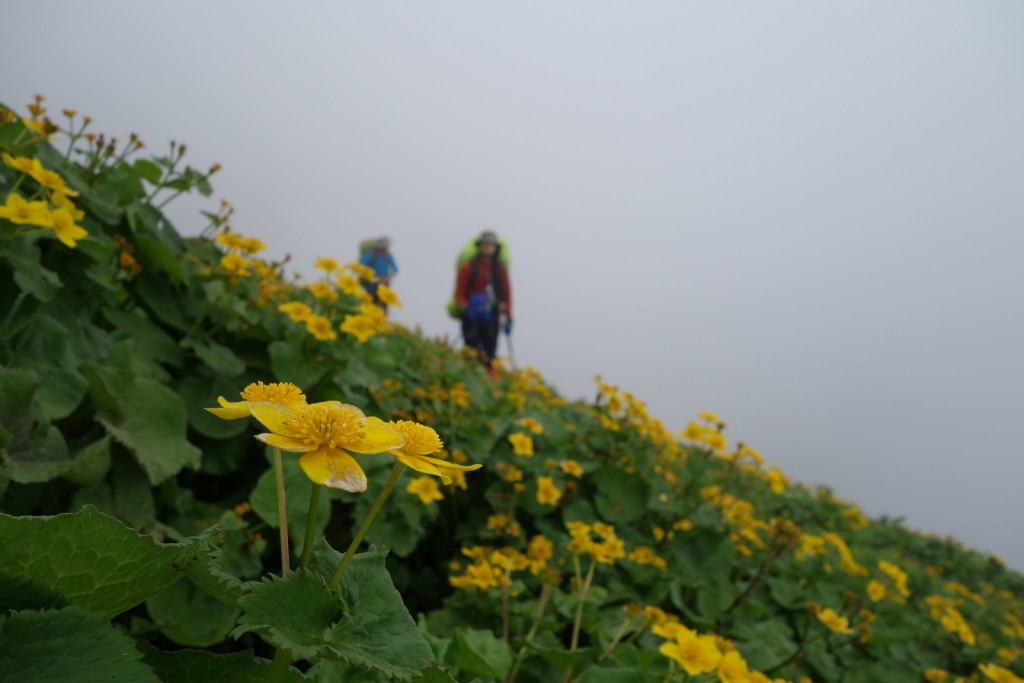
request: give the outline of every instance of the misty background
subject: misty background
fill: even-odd
[[[222,196],[236,206],[233,228],[267,243],[269,260],[292,254],[291,268],[311,280],[316,256],[355,260],[360,239],[389,235],[400,272],[393,285],[405,304],[391,318],[430,335],[458,336],[458,324],[445,315],[458,250],[485,228],[508,239],[515,315],[514,360],[537,368],[567,398],[593,397],[595,374],[636,395],[674,432],[706,408],[722,415],[731,441],[743,440],[796,481],[826,485],[873,516],[903,517],[910,528],[959,538],[1024,570],[1024,516],[1016,510],[1024,484],[1022,318],[1024,231],[1024,4],[1015,1],[789,2],[418,2],[342,3],[61,1],[6,6],[0,100],[22,114],[35,93],[44,94],[55,121],[67,107],[94,118],[93,130],[125,139],[134,131],[159,155],[171,139],[189,144],[186,161],[200,170],[221,162],[213,199],[188,198],[167,207],[180,232],[197,235]]]

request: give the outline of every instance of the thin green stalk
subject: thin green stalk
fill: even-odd
[[[592,581],[595,571],[597,563],[596,559],[592,559],[587,576],[580,589],[578,606],[572,634],[570,651],[574,651],[577,649],[586,596]]]
[[[529,645],[532,641],[542,620],[542,617],[554,588],[551,584],[544,583],[538,601],[538,606],[530,630],[527,634],[524,643],[520,648],[517,654],[511,671],[506,679],[506,683],[514,683],[517,674],[524,660]]]
[[[265,679],[266,683],[278,683],[283,680],[290,666],[292,657],[290,649],[286,648],[281,648],[277,650],[269,668]]]
[[[406,466],[397,460],[395,467],[389,479],[368,513],[366,518],[353,539],[337,569],[328,583],[328,587],[332,589],[338,586],[345,570],[352,559],[358,547],[380,509]]]
[[[287,518],[286,495],[284,483],[282,454],[278,449],[274,449],[274,464],[278,505],[278,515],[282,572],[282,576],[286,576],[290,569],[290,559]]]
[[[318,503],[322,486],[313,482],[310,497],[310,503],[308,515],[302,555],[300,562],[300,567],[304,569],[308,568],[310,562],[315,531],[316,521],[318,509]]]

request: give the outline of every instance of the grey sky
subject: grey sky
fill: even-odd
[[[1024,4],[1015,1],[799,2],[465,2],[326,3],[180,2],[21,3],[7,9],[10,30],[0,45],[4,74],[0,100],[20,109],[39,91],[55,110],[70,106],[94,117],[96,129],[124,138],[134,130],[157,152],[171,139],[187,142],[193,165],[224,164],[214,187],[237,206],[235,229],[266,241],[271,259],[288,252],[307,275],[317,255],[354,259],[360,238],[388,234],[401,271],[395,286],[406,305],[393,317],[433,335],[458,331],[442,310],[452,288],[454,254],[480,229],[493,228],[509,239],[516,315],[515,360],[535,366],[570,399],[591,394],[594,373],[636,394],[674,431],[706,407],[723,415],[732,438],[746,441],[795,480],[826,484],[873,515],[903,516],[914,529],[953,534],[1024,569],[1024,517],[1014,511],[1024,480],[1024,453],[1019,436],[1024,390],[1021,254],[1024,240]],[[184,233],[199,232],[198,202],[183,202],[172,214]]]

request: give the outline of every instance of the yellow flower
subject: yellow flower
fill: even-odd
[[[313,315],[312,309],[305,303],[298,301],[291,301],[278,306],[278,311],[286,313],[291,318],[292,322],[298,323],[303,322]]]
[[[536,497],[539,504],[556,506],[562,496],[562,491],[555,486],[552,477],[542,476],[537,478],[537,490]]]
[[[749,672],[747,664],[738,651],[733,650],[727,653],[723,656],[718,664],[718,673],[721,683],[748,683],[749,679]]]
[[[70,248],[76,248],[77,242],[87,236],[88,232],[74,222],[74,220],[69,210],[65,208],[60,208],[50,213],[52,225],[58,240],[66,246]]]
[[[516,421],[516,424],[533,433],[538,435],[543,434],[543,427],[536,419],[529,417],[523,418]]]
[[[379,332],[383,332],[387,327],[386,318],[383,320],[361,308],[360,314],[348,314],[340,326],[341,331],[352,335],[356,337],[360,343],[365,343],[368,338]],[[369,306],[375,309],[380,313],[380,309],[375,306]]]
[[[233,253],[230,253],[223,256],[220,260],[221,267],[231,276],[235,276],[248,275],[249,261],[243,257]]]
[[[423,476],[413,480],[406,486],[406,491],[419,497],[422,503],[426,505],[436,500],[438,501],[444,498],[435,479],[431,477]]]
[[[31,175],[36,172],[42,170],[42,166],[38,159],[26,157],[15,157],[4,151],[2,158],[4,165],[23,173]]]
[[[1015,675],[1012,671],[994,664],[983,664],[979,664],[979,669],[983,674],[996,683],[1024,683],[1024,679]]]
[[[323,316],[312,314],[304,321],[308,332],[318,340],[323,341],[331,341],[336,339],[337,335],[334,331],[333,326],[330,320]]]
[[[68,199],[66,194],[62,192],[53,192],[50,197],[51,203],[56,208],[64,208],[68,210],[75,221],[82,220],[85,216],[85,212],[77,208],[70,199]]]
[[[928,683],[945,683],[949,677],[949,673],[944,670],[936,668],[929,668],[924,673],[924,677]]]
[[[360,278],[364,280],[371,281],[376,280],[376,275],[373,268],[354,262],[347,265],[346,267]]]
[[[315,267],[324,271],[328,274],[330,274],[339,269],[339,264],[335,259],[327,257],[318,257],[314,263]]]
[[[825,608],[818,613],[817,617],[828,629],[837,634],[853,634],[853,632],[849,627],[848,618],[839,616],[835,611],[830,608]]]
[[[361,467],[349,453],[374,454],[402,447],[402,437],[379,419],[365,416],[357,407],[345,404],[317,405],[300,405],[293,408],[271,403],[250,404],[252,415],[271,431],[255,437],[272,447],[288,452],[303,453],[299,463],[306,474],[315,483],[352,492],[363,492],[366,488],[366,477]]]
[[[532,438],[526,434],[514,433],[507,437],[513,448],[513,454],[530,457],[534,454]]]
[[[28,172],[41,186],[49,190],[71,196],[77,196],[78,192],[67,188],[62,177],[54,171],[45,169],[40,166]]]
[[[443,444],[435,430],[427,426],[409,421],[390,421],[386,426],[399,435],[403,442],[398,448],[389,449],[388,453],[405,465],[418,472],[439,477],[446,484],[451,484],[452,478],[445,471],[472,471],[481,468],[481,463],[465,466],[437,458],[426,456],[441,451]]]
[[[222,419],[231,420],[246,418],[251,416],[250,406],[255,403],[268,402],[291,408],[306,404],[306,396],[298,387],[290,383],[275,383],[265,384],[260,381],[248,385],[241,393],[242,401],[234,402],[229,402],[222,395],[217,398],[220,408],[206,408],[207,411]],[[339,405],[339,401],[332,401],[318,405]]]
[[[713,671],[722,659],[721,653],[716,646],[713,637],[699,635],[694,631],[683,626],[676,624],[671,629],[674,633],[674,642],[668,642],[660,645],[659,652],[680,664],[687,673],[691,676]]]
[[[28,202],[16,193],[11,193],[6,198],[4,207],[0,207],[0,218],[5,218],[15,224],[24,224],[50,228],[53,227],[52,218],[49,208],[45,202],[41,201]]]
[[[866,591],[867,595],[872,602],[877,602],[885,598],[887,591],[886,586],[880,582],[872,578],[868,583]]]
[[[265,250],[266,246],[262,241],[257,238],[245,238],[240,241],[239,246],[240,250],[248,254],[255,254]]]
[[[338,297],[337,293],[331,285],[325,282],[318,281],[307,285],[307,288],[315,298],[327,301],[335,301]]]
[[[577,461],[570,459],[560,462],[560,467],[564,473],[568,474],[577,478],[581,478],[583,476],[583,472],[582,468]]]
[[[383,284],[379,284],[376,291],[376,295],[380,302],[388,306],[401,307],[402,304],[393,289]]]

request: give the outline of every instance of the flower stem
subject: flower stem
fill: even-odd
[[[580,588],[579,597],[579,602],[576,616],[573,628],[570,651],[574,651],[577,649],[586,596],[588,592],[595,572],[597,561],[592,559],[586,578]]]
[[[302,556],[300,562],[300,567],[304,569],[308,568],[310,562],[315,531],[316,521],[318,509],[318,504],[322,486],[313,482],[310,497],[310,505],[307,520]]]
[[[277,683],[283,679],[291,664],[291,651],[287,648],[279,648],[276,652],[274,657],[267,671],[267,674],[265,679],[266,683]]]
[[[290,569],[290,559],[287,518],[286,496],[284,482],[282,455],[278,449],[274,449],[274,464],[278,505],[279,530],[282,572],[282,576],[286,576]]]
[[[358,547],[380,509],[406,466],[400,462],[396,462],[395,467],[389,479],[368,513],[366,518],[353,539],[337,569],[328,583],[328,587],[332,589],[338,586],[345,570],[353,558]]]

